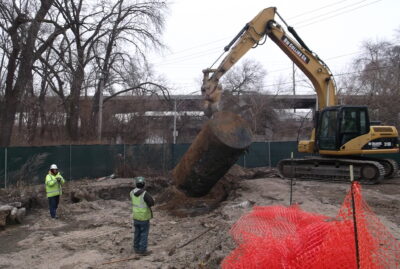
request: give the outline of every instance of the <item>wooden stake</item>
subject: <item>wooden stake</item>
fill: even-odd
[[[290,198],[289,196],[290,200],[289,198],[290,202],[290,205],[292,205],[292,200],[293,196],[292,198],[293,190],[293,177],[291,177],[290,180]],[[292,151],[291,153],[291,158],[292,162],[291,160],[292,168],[292,175],[293,173],[294,167],[293,163],[293,159],[294,155]]]

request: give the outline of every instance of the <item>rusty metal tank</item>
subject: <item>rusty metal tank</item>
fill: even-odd
[[[237,161],[240,156],[251,145],[252,134],[248,125],[239,115],[226,111],[222,111],[214,114],[212,117],[204,126],[180,161],[173,170],[174,184],[188,196],[195,197],[200,197],[206,195],[211,189]]]

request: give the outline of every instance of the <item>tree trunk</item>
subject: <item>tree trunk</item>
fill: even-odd
[[[16,106],[19,104],[19,100],[15,94],[11,94],[7,95],[7,93],[4,98],[3,105],[2,103],[1,108],[0,131],[1,129],[0,136],[0,146],[2,147],[6,147],[10,145],[10,143],[11,135],[14,124],[16,110]]]
[[[78,64],[77,68],[73,74],[73,80],[71,84],[70,96],[67,99],[67,130],[69,136],[72,141],[79,141],[79,127],[80,105],[80,94],[82,89],[82,85],[84,80],[84,70],[82,64]]]
[[[17,29],[20,26],[16,23],[9,32],[12,42],[13,48],[8,60],[6,80],[5,94],[4,98],[1,103],[0,110],[0,147],[7,147],[10,143],[10,139],[14,122],[15,113],[16,109],[14,109],[14,114],[11,109],[16,107],[18,104],[18,96],[15,96],[16,93],[13,90],[13,84],[14,82],[18,56],[20,52],[20,46]]]
[[[117,36],[118,36],[117,30],[120,20],[117,20],[114,25],[108,42],[105,55],[103,64],[100,68],[100,78],[97,84],[97,89],[93,98],[91,118],[91,122],[93,126],[92,130],[96,129],[93,127],[97,126],[97,130],[99,124],[98,119],[98,115],[100,108],[99,99],[100,101],[100,92],[103,92],[104,88],[108,81],[110,68],[110,63],[113,50],[113,45]]]
[[[28,116],[27,129],[28,138],[27,139],[28,144],[31,145],[34,141],[36,137],[37,128],[39,115],[39,110],[37,101],[35,96],[32,96],[30,101],[29,102],[29,110],[27,111],[30,111]]]

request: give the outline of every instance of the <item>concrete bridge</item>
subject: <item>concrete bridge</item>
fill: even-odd
[[[160,97],[148,97],[122,96],[116,97],[105,103],[104,107],[112,110],[114,114],[122,113],[126,113],[142,111],[202,111],[202,107],[203,97],[200,95],[170,95],[167,100]],[[268,105],[280,109],[311,109],[315,108],[316,102],[316,95],[245,95],[240,98],[253,98],[256,103],[260,105]]]

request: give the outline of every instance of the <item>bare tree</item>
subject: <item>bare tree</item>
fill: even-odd
[[[165,2],[161,1],[144,2],[138,2],[134,3],[127,1],[120,0],[115,3],[115,13],[109,20],[107,31],[102,39],[98,40],[94,47],[96,54],[96,69],[99,76],[97,80],[95,95],[93,101],[91,122],[96,122],[97,114],[99,111],[99,97],[101,92],[110,85],[114,83],[126,83],[126,77],[124,74],[125,63],[128,63],[128,72],[131,77],[128,81],[131,87],[146,81],[148,76],[140,70],[140,65],[135,64],[143,61],[144,71],[149,71],[146,61],[145,50],[150,47],[158,49],[163,47],[160,37],[164,24],[164,17],[163,12],[166,8]],[[132,78],[138,80],[132,85]],[[133,74],[134,69],[140,72]],[[118,95],[119,93],[112,92],[112,95]],[[128,46],[129,50],[123,48]]]
[[[241,64],[234,67],[224,76],[221,82],[222,86],[225,91],[230,91],[234,95],[239,95],[249,91],[256,92],[262,91],[265,79],[267,73],[260,63],[254,60],[250,59],[245,59]]]
[[[351,95],[360,95],[357,101],[355,98],[346,100],[347,103],[354,102],[362,103],[368,105],[373,117],[379,117],[383,122],[400,127],[399,115],[400,111],[398,104],[400,100],[400,46],[388,41],[373,42],[369,41],[364,43],[363,48],[363,54],[354,60],[353,69],[357,72],[351,72],[350,79],[347,80],[347,89],[346,94]]]
[[[6,32],[0,27],[0,78],[0,96],[4,96],[5,90],[5,82],[6,78],[5,76],[7,68],[7,62],[9,55],[9,51],[10,41]]]
[[[224,90],[223,98],[222,100],[224,109],[233,111],[241,115],[249,122],[254,134],[264,135],[266,132],[266,128],[271,128],[276,121],[276,115],[273,109],[274,107],[271,99],[265,94],[264,87],[264,83],[267,73],[260,63],[251,59],[245,59],[242,64],[238,65],[228,72],[223,78],[221,83]]]
[[[22,95],[27,91],[33,92],[33,79],[32,68],[34,63],[60,33],[66,29],[54,23],[51,32],[46,35],[46,41],[37,44],[41,27],[44,22],[47,23],[46,17],[53,3],[53,0],[41,0],[38,6],[30,1],[11,2],[11,1],[0,2],[0,27],[10,41],[6,51],[7,57],[7,67],[5,83],[4,97],[1,101],[0,108],[0,128],[2,131],[0,135],[0,146],[9,146],[16,113],[20,104]],[[31,17],[30,18],[30,14],[35,14]]]
[[[0,127],[2,131],[0,135],[0,146],[9,145],[18,110],[18,129],[29,144],[34,142],[39,124],[41,137],[51,125],[53,129],[56,123],[63,125],[65,111],[67,134],[71,140],[78,141],[81,127],[91,130],[96,128],[96,119],[99,109],[99,100],[100,92],[106,95],[102,104],[119,95],[127,94],[158,95],[168,96],[167,88],[163,86],[163,81],[156,78],[147,63],[146,56],[149,49],[163,49],[161,39],[167,2],[161,0],[149,1],[118,0],[104,1],[63,0],[19,1],[7,0],[0,2]],[[80,105],[83,90],[86,95],[91,94],[95,95],[91,102],[86,102],[82,112]],[[59,99],[51,99],[54,92]]]
[[[99,108],[99,93],[116,82],[110,79],[114,76],[110,73],[115,70],[127,60],[129,54],[144,56],[144,47],[148,47],[161,45],[159,38],[163,24],[163,10],[166,4],[162,1],[127,1],[121,0],[105,2],[101,1],[85,7],[85,2],[81,0],[70,1],[66,0],[56,0],[56,6],[61,12],[65,21],[71,26],[71,30],[66,34],[64,39],[57,48],[53,47],[54,51],[62,60],[69,78],[69,94],[58,92],[58,96],[65,96],[64,102],[67,113],[67,130],[72,140],[76,141],[79,137],[79,128],[80,110],[79,101],[83,88],[91,90],[95,93],[92,108],[92,117],[84,119],[83,123],[94,122],[93,120],[96,116]],[[122,45],[130,44],[129,51],[121,51]],[[95,126],[89,125],[90,130]]]
[[[65,85],[62,89],[67,92],[60,92],[60,89],[55,89],[59,97],[64,98],[63,102],[67,115],[67,130],[71,140],[76,141],[79,137],[79,121],[81,118],[83,127],[87,129],[94,129],[94,123],[99,109],[99,93],[121,81],[118,77],[121,71],[120,67],[129,59],[129,55],[145,58],[145,48],[161,46],[160,36],[164,20],[165,1],[126,1],[122,0],[110,1],[100,1],[88,4],[82,0],[56,0],[55,4],[61,13],[63,18],[71,27],[61,42],[52,48],[64,67],[66,73],[68,92]],[[92,105],[91,116],[85,115],[82,120],[79,101],[84,88],[87,96],[88,90],[95,94]],[[61,75],[56,69],[51,71],[55,74]]]

